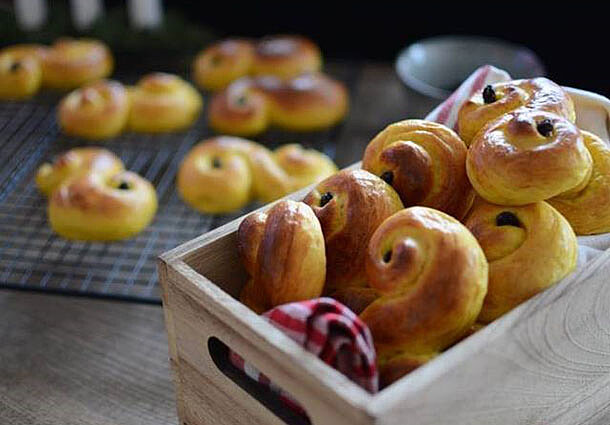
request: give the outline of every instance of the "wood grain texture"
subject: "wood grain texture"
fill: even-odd
[[[164,425],[177,423],[173,390],[169,370],[167,344],[164,328],[163,313],[159,307],[40,294],[34,294],[10,291],[0,291],[0,425]]]

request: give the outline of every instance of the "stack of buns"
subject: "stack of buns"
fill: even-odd
[[[411,119],[389,125],[368,144],[360,170],[344,170],[320,182],[301,202],[281,201],[266,213],[259,212],[244,219],[237,234],[239,251],[250,277],[240,299],[258,312],[283,303],[325,295],[337,298],[358,314],[369,327],[374,338],[382,387],[391,383],[536,294],[561,280],[575,269],[578,253],[576,234],[592,234],[610,231],[607,203],[610,198],[610,150],[600,138],[576,127],[573,102],[561,87],[542,77],[487,86],[460,107],[457,132],[437,123]],[[318,248],[323,239],[325,250]]]

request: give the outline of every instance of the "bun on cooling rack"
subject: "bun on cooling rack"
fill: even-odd
[[[210,102],[209,119],[210,126],[216,131],[221,133],[245,136],[261,133],[271,126],[294,131],[311,131],[327,128],[341,121],[347,113],[348,105],[348,95],[344,85],[320,73],[309,73],[284,81],[276,77],[269,76],[237,80],[223,91],[215,94]]]
[[[44,46],[34,45],[16,45],[0,50],[0,99],[22,99],[30,97],[37,93],[40,87],[42,80],[42,72],[40,62],[45,50]]]
[[[239,251],[244,265],[250,277],[240,296],[241,301],[258,313],[262,313],[271,308],[281,304],[320,297],[324,286],[326,266],[324,239],[318,220],[310,208],[302,203],[289,200],[284,200],[275,204],[267,211],[254,213],[245,218],[239,226],[237,237]]]
[[[381,386],[388,385],[432,358],[470,332],[480,312],[487,289],[488,266],[483,251],[471,233],[453,217],[439,211],[424,207],[411,207],[396,213],[384,221],[371,237],[366,258],[366,274],[369,285],[380,295],[359,315],[371,331],[377,352]]]
[[[50,225],[59,235],[68,239],[91,241],[109,241],[126,239],[142,231],[152,221],[157,209],[157,199],[155,189],[148,181],[134,173],[126,171],[121,171],[111,176],[106,176],[101,173],[87,173],[71,179],[60,185],[52,194],[49,200],[48,213]]]
[[[592,158],[592,172],[584,187],[557,196],[547,201],[558,210],[568,221],[576,233],[580,235],[586,235],[610,232],[610,150],[604,141],[592,133],[581,131],[585,145]]]
[[[82,87],[70,93],[61,100],[58,109],[58,117],[59,125],[66,134],[83,137],[89,139],[101,139],[113,137],[120,133],[126,125],[129,112],[129,100],[127,91],[121,83],[113,81],[101,80]]]
[[[531,297],[562,279],[575,268],[578,254],[578,245],[574,233],[566,219],[546,202],[539,202],[523,206],[502,206],[491,204],[478,197],[464,224],[474,235],[483,249],[489,264],[489,280],[488,291],[478,321],[489,323]]]
[[[363,168],[382,178],[396,190],[405,206],[426,206],[440,210],[462,220],[474,200],[474,194],[465,170],[467,149],[464,143],[455,132],[440,124],[421,120],[405,120],[390,125],[382,131],[368,144],[363,157]]]
[[[112,176],[124,170],[124,166],[121,160],[113,153],[105,149],[92,147],[72,149],[59,155],[52,163],[45,163],[40,166],[36,175],[36,183],[40,191],[47,196],[50,196],[55,189],[63,183],[70,179],[90,172],[102,175],[108,177]]]
[[[337,168],[327,156],[314,150],[303,148],[299,145],[293,144],[283,146],[272,152],[260,144],[244,139],[225,136],[220,136],[203,141],[191,149],[180,166],[177,179],[178,190],[184,201],[199,211],[207,213],[217,213],[230,212],[241,208],[254,199],[270,202],[305,186],[316,182],[336,172]]]
[[[575,114],[573,102],[569,96],[560,86],[545,78],[536,78],[525,80],[516,80],[489,85],[475,94],[459,109],[457,125],[459,134],[468,146],[475,136],[485,125],[507,113],[523,107],[528,109],[553,113],[575,123]]]
[[[302,200],[311,207],[321,223],[326,246],[327,265],[325,294],[335,297],[350,307],[357,310],[370,299],[371,291],[361,290],[366,284],[365,267],[366,247],[371,236],[378,226],[388,217],[403,208],[399,196],[391,187],[378,177],[364,170],[343,170],[322,181]]]
[[[112,73],[114,62],[110,51],[106,45],[99,41],[88,39],[77,39],[63,38],[56,41],[43,55],[42,64],[43,71],[42,76],[44,86],[56,89],[72,89],[96,80],[107,77]]]
[[[131,102],[131,107],[128,122],[129,128],[134,131],[155,133],[160,132],[168,132],[183,129],[191,125],[197,118],[203,105],[203,101],[199,93],[188,83],[175,75],[163,73],[152,73],[141,78],[137,85],[128,89]]]
[[[196,82],[201,88],[208,90],[221,90],[237,79],[249,75],[271,75],[284,79],[293,78],[303,73],[321,70],[322,60],[320,50],[313,42],[306,38],[299,36],[279,35],[264,38],[257,42],[243,39],[226,39],[213,44],[199,53],[193,64],[193,75]]]
[[[468,152],[466,164],[469,178],[476,192],[488,201],[501,205],[523,205],[544,200],[566,192],[572,193],[581,190],[588,183],[592,170],[592,161],[591,156],[585,145],[581,132],[567,119],[551,113],[526,109],[519,110],[505,114],[487,126],[475,136]]]

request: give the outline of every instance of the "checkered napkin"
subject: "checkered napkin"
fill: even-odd
[[[378,391],[378,375],[376,367],[376,355],[371,334],[367,326],[347,307],[331,298],[324,297],[316,299],[286,304],[274,308],[263,314],[270,324],[279,329],[297,343],[368,391],[374,393]],[[268,387],[274,392],[290,407],[300,413],[305,412],[291,395],[275,385],[263,374],[232,350],[229,355],[231,363],[251,378]]]

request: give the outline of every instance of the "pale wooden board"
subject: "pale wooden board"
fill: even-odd
[[[173,388],[169,370],[167,344],[161,307],[8,291],[0,291],[0,425],[165,425],[177,423]]]

